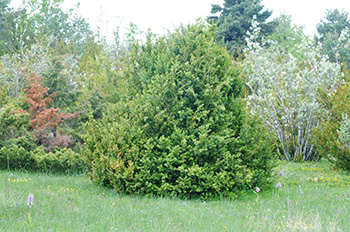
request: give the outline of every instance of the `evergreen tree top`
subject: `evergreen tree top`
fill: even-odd
[[[223,7],[219,5],[215,4],[212,5],[211,13],[220,15],[213,15],[208,17],[208,21],[212,23],[216,23],[219,28],[218,38],[220,41],[223,40],[228,51],[235,56],[238,56],[242,51],[246,45],[245,41],[246,33],[250,29],[252,20],[255,14],[257,20],[260,24],[263,35],[267,35],[272,33],[276,25],[276,22],[266,22],[268,18],[272,15],[272,11],[268,10],[264,10],[264,6],[261,4],[261,0],[225,0]]]

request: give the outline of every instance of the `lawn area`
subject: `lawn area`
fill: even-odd
[[[185,200],[167,197],[154,197],[126,196],[105,188],[97,186],[91,183],[86,175],[73,175],[33,173],[22,171],[0,171],[0,231],[132,231],[349,231],[350,225],[349,215],[350,211],[350,178],[346,173],[333,171],[329,167],[329,163],[325,161],[317,163],[305,163],[301,164],[281,162],[276,169],[274,186],[281,182],[281,188],[262,189],[258,194],[252,190],[238,199],[234,200],[225,199],[212,201],[194,200]],[[34,199],[31,209],[27,204],[27,196],[33,193]],[[283,175],[278,174],[282,171]]]

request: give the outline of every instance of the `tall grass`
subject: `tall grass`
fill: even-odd
[[[330,170],[327,162],[323,161],[319,163],[309,163],[299,164],[282,162],[276,170],[275,179],[275,185],[280,182],[281,188],[262,189],[258,194],[252,190],[240,198],[235,200],[221,199],[205,202],[201,200],[185,200],[174,198],[131,196],[120,195],[112,190],[97,186],[90,183],[86,175],[72,175],[29,173],[24,171],[0,171],[0,231],[170,231],[347,231],[350,226],[349,214],[350,210],[350,179],[347,174]],[[33,194],[34,200],[29,219],[29,207],[27,203],[28,194]],[[283,175],[278,174],[283,170]]]

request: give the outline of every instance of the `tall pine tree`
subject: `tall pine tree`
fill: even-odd
[[[236,57],[239,56],[246,45],[245,37],[247,32],[250,28],[252,19],[256,14],[257,20],[260,24],[262,33],[263,35],[267,35],[272,33],[277,23],[273,21],[271,22],[266,22],[267,19],[272,15],[272,11],[267,10],[263,11],[264,6],[261,4],[261,0],[225,0],[222,8],[220,5],[213,4],[212,6],[211,13],[215,15],[213,15],[208,17],[208,21],[213,23],[217,23],[219,28],[218,37],[219,41],[223,40],[228,52]]]
[[[350,29],[350,20],[348,16],[348,12],[344,10],[333,9],[335,10],[327,10],[326,13],[325,19],[322,19],[318,25],[317,23],[317,28],[318,34],[317,41],[322,43],[323,47],[323,52],[328,55],[329,59],[333,62],[337,62],[342,64],[346,64],[348,68],[350,64],[350,49],[343,43],[347,41],[340,41],[339,38],[343,30]]]

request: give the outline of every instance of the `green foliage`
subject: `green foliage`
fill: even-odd
[[[18,9],[14,9],[8,6],[10,1],[5,0],[0,3],[0,56],[6,54],[20,52],[38,41],[44,41],[52,47],[56,47],[59,42],[62,42],[70,46],[71,50],[79,54],[83,53],[87,39],[92,33],[90,26],[85,19],[77,15],[76,11],[79,5],[79,3],[75,8],[64,11],[60,8],[64,0],[57,0],[53,1],[43,0],[27,0],[23,1],[23,5]]]
[[[12,144],[7,146],[0,149],[0,169],[12,169],[10,170],[19,169],[32,170],[46,172],[51,172],[55,171],[62,172],[81,172],[85,170],[87,166],[80,154],[75,152],[70,149],[65,148],[61,149],[57,149],[52,152],[45,152],[42,147],[38,147],[30,151],[26,150],[24,147]]]
[[[317,30],[319,35],[317,41],[321,42],[323,46],[323,53],[328,55],[329,59],[333,62],[337,62],[342,64],[345,63],[349,68],[350,62],[350,46],[345,46],[344,42],[349,44],[348,38],[347,41],[342,41],[340,38],[343,30],[350,29],[350,22],[347,11],[343,10],[333,9],[335,10],[328,10],[326,13],[325,19],[320,21],[320,22],[317,26]]]
[[[27,12],[23,9],[19,9],[17,10],[9,7],[11,0],[2,0],[0,3],[0,56],[9,53],[13,53],[18,51],[26,45],[29,46],[34,42],[34,32],[33,25],[29,21]]]
[[[15,104],[9,104],[3,107],[0,112],[0,168],[17,169],[37,170],[46,171],[50,170],[63,171],[82,171],[86,166],[79,153],[74,152],[70,149],[60,149],[56,148],[53,152],[46,153],[42,147],[37,147],[38,141],[38,131],[34,130],[33,126],[30,119],[30,114],[15,113],[15,109],[21,108],[25,108],[24,105],[20,105],[16,101]],[[50,138],[49,136],[45,136],[44,140],[49,140],[55,142],[55,146],[59,146],[60,142],[66,142],[66,140],[70,140],[72,139],[57,132],[54,138]],[[65,119],[69,118],[72,114],[65,114]],[[36,108],[42,107],[39,103]],[[48,126],[47,122],[44,126]],[[53,118],[57,119],[57,116]],[[50,114],[51,116],[55,114]]]
[[[261,4],[261,0],[243,0],[239,1],[233,0],[225,0],[222,7],[216,4],[212,5],[211,13],[215,15],[208,17],[208,21],[211,22],[217,23],[219,28],[218,33],[218,41],[224,41],[225,46],[229,53],[237,57],[242,54],[244,49],[246,46],[246,42],[245,40],[247,31],[249,31],[254,14],[257,20],[261,25],[262,35],[268,35],[273,32],[277,22],[266,22],[267,19],[272,15],[272,11],[267,10],[263,11],[264,6]],[[214,14],[221,14],[218,16]]]
[[[119,102],[122,83],[121,82],[120,73],[123,67],[123,61],[126,57],[121,48],[115,44],[109,46],[103,41],[97,41],[96,43],[92,37],[87,44],[86,52],[84,53],[79,61],[79,66],[81,74],[79,79],[77,79],[78,84],[80,87],[79,92],[80,90],[79,102],[82,108],[79,110],[84,110],[87,114],[92,114],[93,118],[98,119],[102,117],[103,112],[104,112],[108,102],[112,103]]]
[[[36,36],[49,36],[51,46],[54,47],[60,40],[67,44],[71,44],[77,47],[80,54],[83,50],[87,39],[92,33],[90,26],[84,18],[82,18],[76,14],[76,11],[79,6],[79,4],[73,8],[68,10],[69,11],[64,11],[61,6],[65,0],[57,0],[53,1],[45,0],[24,0],[24,7],[30,12],[29,19],[31,23],[35,29]]]
[[[49,1],[45,0],[26,0],[18,11],[9,7],[10,0],[2,0],[0,4],[0,111],[1,123],[0,148],[14,151],[19,150],[21,154],[32,154],[40,142],[37,139],[38,131],[31,126],[27,115],[10,113],[21,108],[28,111],[28,105],[23,104],[19,106],[13,107],[9,103],[19,101],[23,96],[23,90],[25,86],[25,76],[22,71],[24,70],[28,73],[36,72],[44,76],[45,85],[49,87],[48,96],[53,92],[57,93],[51,106],[58,108],[65,112],[81,111],[93,108],[92,113],[97,118],[102,117],[104,101],[116,101],[116,94],[110,98],[111,94],[117,92],[116,83],[113,79],[120,67],[116,67],[115,57],[109,55],[114,51],[108,47],[96,46],[100,50],[96,53],[86,52],[84,58],[93,60],[90,67],[96,66],[92,73],[86,66],[79,66],[78,59],[90,41],[94,42],[94,38],[88,39],[92,33],[86,21],[75,14],[78,6],[65,12],[61,7],[64,0]],[[43,141],[55,141],[54,145],[74,141],[69,147],[78,153],[83,147],[81,143],[83,130],[80,120],[72,120],[51,129],[53,133],[45,133]],[[100,75],[97,83],[92,83],[85,75],[93,76],[95,74]],[[97,87],[90,92],[84,92],[83,86],[91,87],[87,83]],[[38,153],[49,157],[50,153]],[[23,166],[24,161],[17,162]],[[98,66],[98,59],[102,60]],[[21,165],[14,165],[18,169]],[[83,92],[83,97],[78,94]]]
[[[263,122],[257,117],[253,116],[249,116],[246,120],[244,126],[240,135],[241,144],[242,146],[240,151],[242,154],[246,154],[244,161],[247,166],[252,168],[254,171],[253,173],[251,186],[258,186],[264,188],[269,188],[272,180],[271,175],[272,170],[276,165],[277,154],[273,153],[275,147],[271,133],[262,126]]]
[[[350,151],[345,140],[341,138],[345,131],[341,131],[341,127],[346,127],[347,117],[350,116],[350,84],[346,82],[346,84],[339,87],[335,93],[334,92],[330,98],[328,95],[324,94],[324,107],[331,111],[328,119],[323,121],[320,128],[314,131],[316,141],[315,145],[318,151],[322,157],[326,158],[330,161],[334,168],[343,170],[350,171]]]
[[[89,113],[89,107],[85,107],[81,97],[83,91],[79,88],[80,84],[79,82],[84,75],[80,73],[79,58],[70,51],[70,46],[60,42],[57,47],[54,48],[47,61],[48,67],[42,72],[44,85],[48,87],[48,94],[57,93],[53,97],[53,102],[49,105],[55,108],[59,108],[61,112],[70,112],[83,111]],[[74,143],[69,147],[79,153],[82,146],[82,134],[84,133],[83,124],[87,117],[84,113],[77,119],[66,120],[59,128],[59,133],[72,136]]]
[[[92,120],[86,125],[87,134],[85,138],[86,150],[83,155],[91,166],[90,176],[92,181],[112,187],[119,191],[129,193],[171,195],[179,195],[185,197],[199,197],[206,198],[218,196],[226,196],[231,197],[254,186],[268,186],[272,165],[271,147],[260,140],[262,129],[255,124],[246,125],[247,121],[240,98],[242,94],[242,83],[239,78],[239,70],[234,69],[229,55],[215,41],[215,27],[209,27],[197,22],[194,26],[182,27],[169,36],[155,39],[152,35],[148,35],[145,45],[132,44],[124,74],[127,81],[121,88],[124,92],[120,101],[108,107],[109,111],[101,121]]]
[[[67,112],[81,111],[83,104],[78,102],[79,91],[78,90],[78,79],[82,76],[79,69],[78,62],[75,55],[70,53],[69,46],[63,43],[59,43],[57,48],[51,48],[41,43],[36,43],[22,51],[22,53],[17,53],[0,57],[0,83],[2,84],[1,101],[5,104],[12,101],[21,97],[26,84],[25,80],[26,76],[23,73],[23,69],[30,73],[37,71],[45,76],[43,84],[49,87],[48,94],[49,95],[55,92],[57,93],[51,106],[58,108],[62,111]],[[82,126],[75,119],[74,123],[68,123],[74,127],[75,139],[81,141],[79,133],[82,133]],[[27,109],[29,109],[20,107],[17,108]]]
[[[131,22],[129,24],[128,31],[125,36],[126,36],[126,38],[129,44],[130,43],[134,43],[138,41],[140,36],[143,34],[143,31],[139,30],[138,26],[135,23]]]
[[[16,109],[13,105],[8,105],[1,109],[0,114],[0,147],[11,147],[11,145],[22,147],[24,150],[29,151],[33,150],[36,147],[34,137],[31,131],[31,124],[28,115],[23,114],[19,114],[11,113]]]
[[[339,139],[342,145],[343,145],[342,148],[348,150],[350,147],[350,121],[347,115],[348,114],[343,114],[342,120],[338,131]]]
[[[4,94],[6,93],[8,99],[17,100],[20,95],[25,87],[26,83],[25,79],[27,79],[23,73],[23,69],[28,73],[36,72],[41,73],[48,68],[52,55],[49,47],[40,43],[36,43],[31,46],[26,47],[19,52],[12,54],[7,54],[0,57],[0,83],[5,91]]]
[[[294,56],[298,56],[297,52],[295,48],[300,42],[300,41],[306,37],[303,31],[303,28],[295,25],[294,23],[293,25],[292,17],[289,15],[282,14],[277,18],[275,20],[276,24],[277,24],[273,33],[267,36],[266,37],[267,40],[271,40],[275,41],[279,44],[280,48],[284,49],[285,52],[292,52]]]
[[[44,78],[44,85],[48,87],[48,94],[57,93],[54,97],[54,101],[51,106],[64,110],[70,109],[74,108],[74,105],[78,104],[78,97],[79,93],[77,84],[78,72],[78,62],[73,55],[69,54],[53,56],[52,54],[48,63],[48,68],[41,73]]]
[[[86,169],[86,164],[80,154],[70,149],[64,148],[58,148],[51,152],[46,152],[40,147],[31,153],[31,157],[35,162],[34,166],[36,170],[45,171],[45,172],[49,171],[58,171],[81,172]]]
[[[348,12],[344,10],[335,9],[333,10],[327,10],[326,13],[325,19],[321,19],[320,23],[317,26],[318,33],[325,39],[326,34],[338,34],[338,37],[339,36],[342,30],[347,27],[350,27],[350,22],[348,16]]]
[[[7,146],[0,149],[0,169],[32,169],[34,162],[34,161],[30,154],[30,151],[28,151],[22,147],[15,144],[12,144]]]

